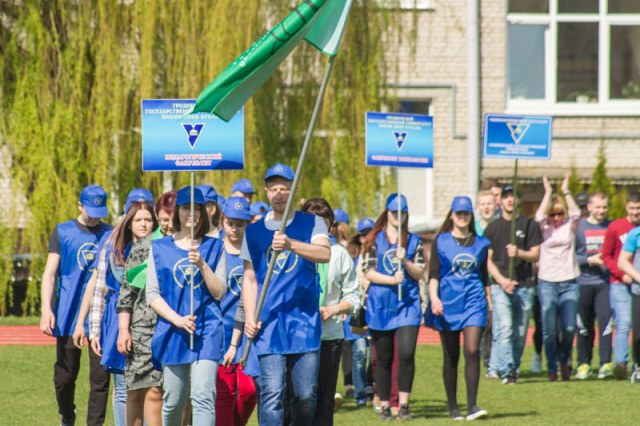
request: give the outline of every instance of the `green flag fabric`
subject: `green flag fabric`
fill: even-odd
[[[128,270],[127,273],[127,281],[131,287],[134,287],[140,289],[144,289],[146,285],[147,271],[147,261],[144,261],[143,263]]]
[[[352,0],[305,0],[292,12],[236,59],[199,94],[192,113],[204,112],[213,114],[228,122],[261,86],[302,40],[305,36],[307,41],[322,52],[332,56],[336,54],[351,5]]]

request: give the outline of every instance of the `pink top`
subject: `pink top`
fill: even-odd
[[[553,227],[547,217],[540,210],[536,214],[535,219],[540,225],[543,237],[543,242],[540,247],[540,253],[538,273],[538,278],[551,282],[561,282],[573,280],[579,276],[580,272],[575,250],[575,237],[580,217],[580,210],[569,211],[570,218],[558,227]]]

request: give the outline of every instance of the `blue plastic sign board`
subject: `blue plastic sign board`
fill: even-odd
[[[422,115],[391,113],[366,112],[366,166],[389,166],[400,167],[433,168],[433,117]]]
[[[483,152],[483,157],[518,159],[540,159],[547,160],[551,158],[552,125],[552,118],[545,116],[515,116],[509,115],[485,114]]]
[[[196,100],[190,99],[142,100],[142,171],[193,171],[216,170],[242,170],[244,165],[244,123],[243,110],[239,111],[228,123],[213,115],[205,113],[188,114],[193,108]]]

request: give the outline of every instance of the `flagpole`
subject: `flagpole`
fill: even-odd
[[[318,94],[303,146],[300,155],[291,189],[282,220],[279,227],[278,232],[284,234],[289,215],[292,210],[296,192],[308,150],[322,105],[324,96],[330,75],[332,71],[335,59],[335,56],[330,56],[326,70]],[[281,252],[272,252],[267,271],[259,297],[254,317],[257,324],[259,321],[264,302],[270,283],[277,256]],[[242,357],[240,363],[244,366],[248,357],[253,338],[249,338]]]
[[[513,179],[512,177],[513,202],[514,202],[512,213],[510,231],[510,244],[515,245],[516,243],[516,230],[517,208],[517,188],[518,166],[518,159],[515,160]],[[514,275],[515,257],[509,257],[509,279],[512,280],[514,279]]]
[[[190,235],[191,245],[190,249],[194,246],[195,242],[194,233],[195,235],[195,228],[194,219],[195,215],[194,198],[195,176],[195,172],[191,170],[190,183],[190,213],[191,217],[190,230]],[[193,264],[190,264],[190,316],[193,317],[194,313],[194,278],[195,272]],[[194,350],[194,332],[190,333],[190,350]],[[205,218],[200,217],[200,220],[204,220]]]
[[[396,197],[397,205],[398,229],[398,249],[402,248],[402,214],[401,203],[400,180],[400,168],[398,167],[396,168],[397,180],[397,199]],[[402,299],[402,281],[398,285],[398,300],[401,301]],[[402,262],[398,260],[398,272],[402,266]]]

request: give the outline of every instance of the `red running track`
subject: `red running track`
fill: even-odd
[[[0,346],[13,345],[55,345],[55,339],[49,336],[44,335],[40,330],[38,326],[0,326]],[[427,327],[421,327],[418,338],[418,344],[440,344],[439,336],[437,332]],[[529,345],[532,341],[533,327],[530,327],[527,338],[527,342]]]

